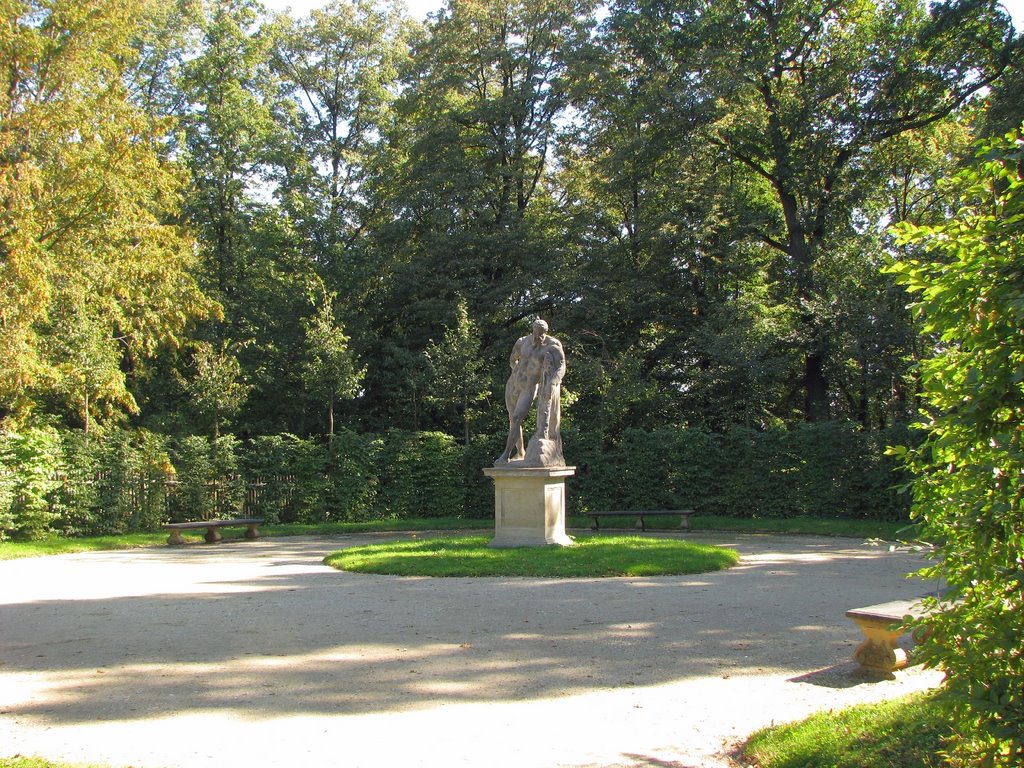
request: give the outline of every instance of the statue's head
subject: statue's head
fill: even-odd
[[[536,318],[532,325],[534,336],[542,336],[546,335],[549,329],[547,322],[539,318]]]

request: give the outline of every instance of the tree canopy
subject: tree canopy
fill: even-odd
[[[528,0],[450,1],[422,25],[390,5],[336,0],[302,19],[270,14],[254,0],[109,2],[5,1],[3,122],[0,126],[3,258],[0,394],[5,415],[15,421],[48,415],[94,429],[117,420],[181,431],[210,429],[190,394],[199,361],[229,354],[249,395],[232,407],[231,428],[244,434],[332,432],[333,418],[352,428],[433,428],[466,438],[480,403],[501,390],[507,346],[542,314],[567,346],[574,422],[610,441],[631,426],[765,427],[825,419],[852,420],[868,431],[913,418],[919,384],[913,364],[927,346],[900,287],[879,265],[907,253],[886,231],[892,222],[930,223],[948,212],[938,180],[965,163],[971,138],[1013,120],[1012,84],[1019,75],[1020,39],[998,4],[966,0],[927,7],[916,0],[679,0],[623,0],[608,6]],[[442,352],[448,343],[467,356],[462,379]],[[333,384],[313,381],[330,359]]]
[[[164,348],[178,346],[194,321],[217,314],[217,305],[201,293],[193,272],[195,241],[179,220],[188,174],[163,151],[171,124],[133,104],[125,78],[135,57],[131,43],[144,24],[146,5],[140,0],[83,3],[59,0],[4,1],[0,43],[4,79],[0,105],[0,410],[8,414],[33,408],[41,398],[56,396],[87,424],[91,407],[104,403],[116,411],[137,409],[126,382],[127,372]]]

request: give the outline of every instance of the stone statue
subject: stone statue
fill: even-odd
[[[505,396],[509,417],[509,433],[504,451],[495,462],[496,466],[514,462],[516,466],[531,467],[565,467],[560,430],[560,395],[561,383],[566,371],[565,355],[561,342],[547,334],[549,325],[539,318],[533,323],[531,335],[523,336],[515,342],[510,357],[511,373],[506,384]],[[522,425],[535,399],[537,403],[537,428],[524,451]]]

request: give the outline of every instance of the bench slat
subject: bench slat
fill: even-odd
[[[264,519],[250,518],[241,518],[237,519],[224,519],[201,521],[193,521],[164,524],[162,527],[166,529],[186,529],[218,527],[240,525],[258,525],[263,523]]]

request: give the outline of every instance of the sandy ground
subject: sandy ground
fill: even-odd
[[[844,610],[924,593],[932,586],[905,576],[922,564],[921,554],[852,539],[694,534],[692,538],[738,549],[742,563],[725,572],[695,576],[574,580],[398,578],[340,573],[320,563],[330,551],[386,536],[282,539],[77,555],[0,562],[0,756],[31,754],[62,760],[148,768],[208,768],[212,766],[410,766],[516,768],[603,766],[717,767],[735,765],[728,756],[740,739],[759,727],[862,701],[885,699],[938,684],[939,675],[916,667],[889,678],[864,677],[850,658],[860,636]]]

